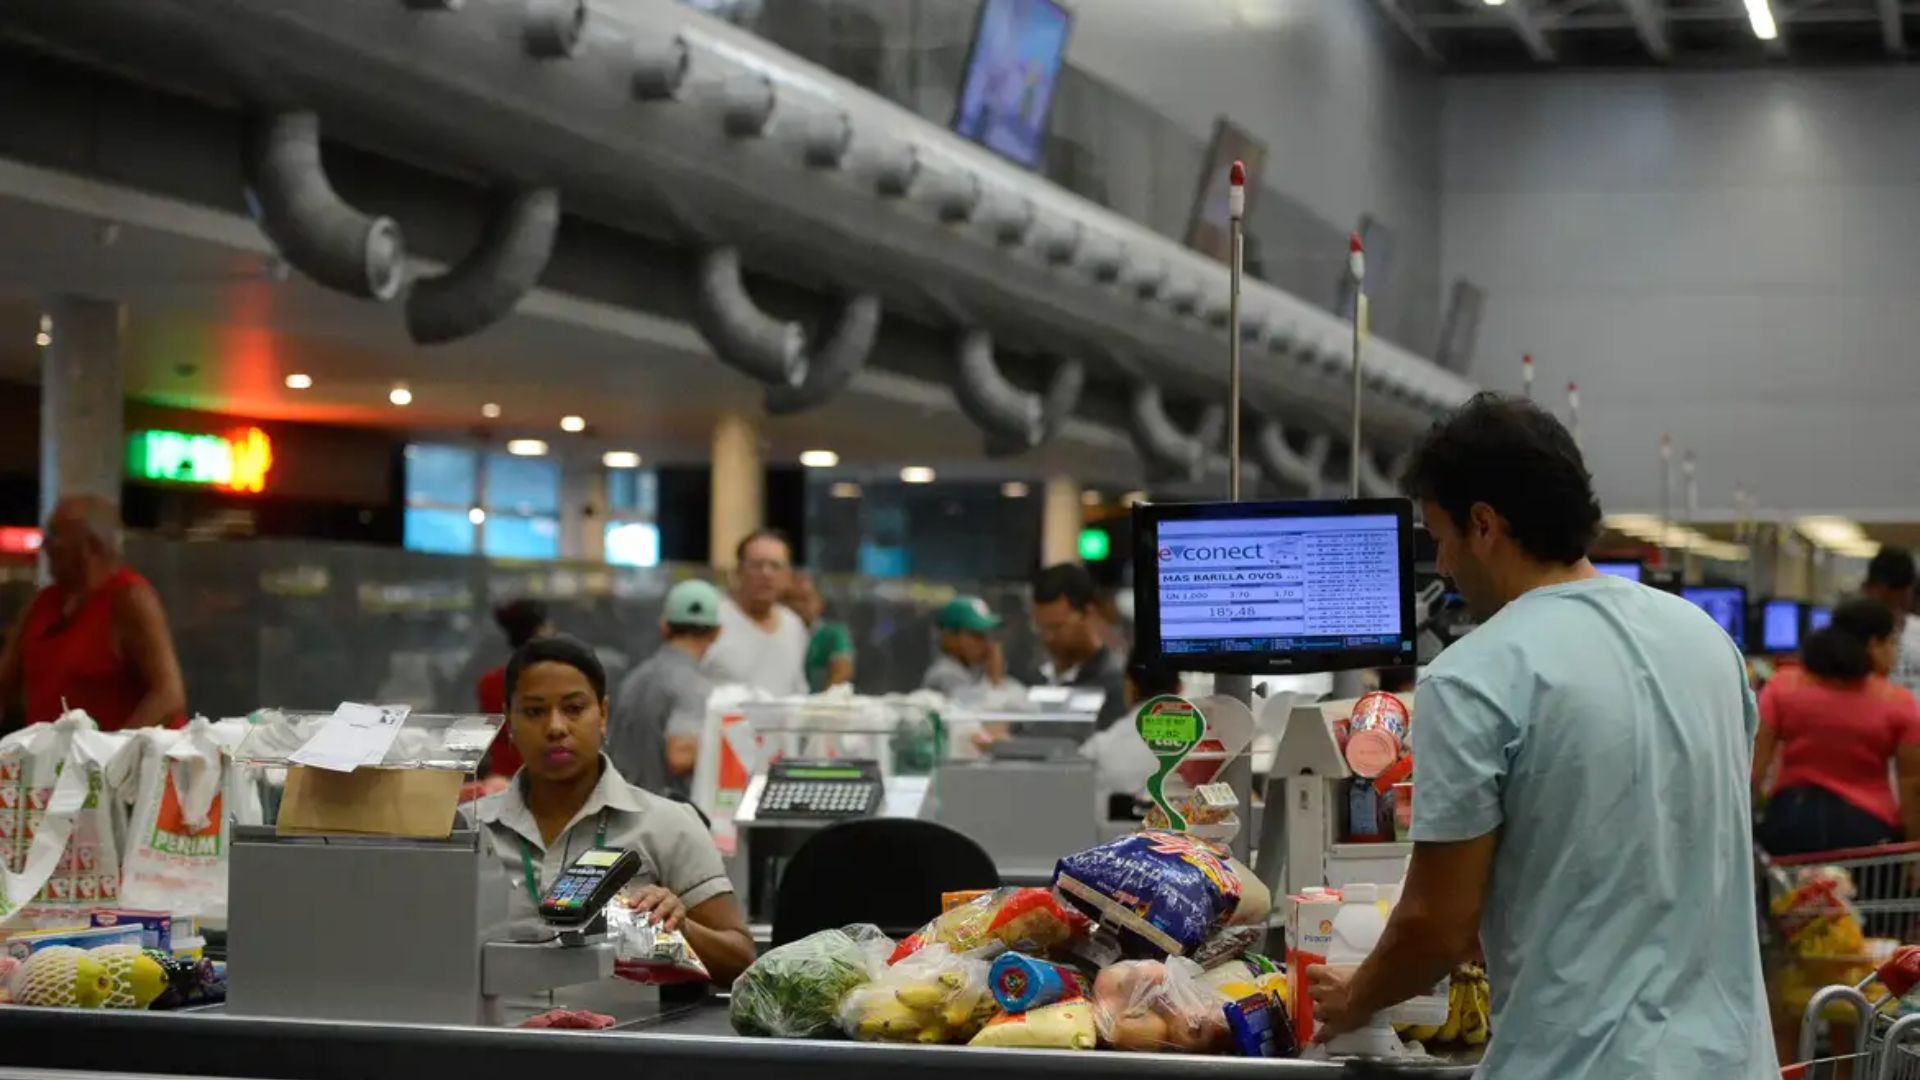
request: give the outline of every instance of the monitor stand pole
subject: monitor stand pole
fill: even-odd
[[[1230,175],[1229,202],[1230,231],[1229,426],[1228,480],[1230,501],[1237,502],[1241,500],[1242,464],[1241,425],[1241,357],[1242,339],[1241,294],[1243,271],[1244,215],[1245,200],[1243,164],[1235,161]],[[1230,785],[1246,823],[1231,842],[1232,855],[1243,863],[1251,865],[1252,824],[1257,820],[1253,812],[1251,752],[1236,755],[1228,764],[1222,779]],[[1244,674],[1219,674],[1215,680],[1215,693],[1240,701],[1252,709],[1251,678]]]

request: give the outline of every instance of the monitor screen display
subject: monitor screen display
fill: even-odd
[[[1365,499],[1306,502],[1141,505],[1134,509],[1136,631],[1149,659],[1182,670],[1256,674],[1402,665],[1415,663],[1411,504],[1403,500]]]
[[[1763,651],[1770,653],[1790,653],[1799,651],[1802,619],[1802,606],[1798,601],[1774,599],[1766,601],[1762,607],[1761,622],[1761,643]]]
[[[1832,609],[1827,607],[1812,607],[1808,609],[1807,628],[1808,632],[1823,629],[1830,625],[1832,618]]]
[[[1741,648],[1745,648],[1746,597],[1744,588],[1737,586],[1689,586],[1680,591],[1683,598],[1706,611]]]
[[[1637,561],[1611,560],[1597,560],[1592,563],[1594,569],[1605,575],[1619,577],[1638,582],[1643,578],[1643,564]]]
[[[1223,116],[1218,118],[1189,220],[1186,242],[1188,246],[1225,262],[1231,258],[1229,203],[1230,169],[1235,160],[1241,161],[1246,171],[1245,180],[1246,212],[1250,215],[1263,182],[1264,163],[1268,151],[1264,143]]]
[[[980,7],[974,40],[958,99],[953,128],[959,134],[1029,168],[1038,166],[1045,146],[1050,107],[1072,20],[1066,10],[1052,0],[984,0]]]

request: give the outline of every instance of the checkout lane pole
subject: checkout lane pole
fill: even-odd
[[[1241,439],[1242,325],[1241,303],[1244,257],[1245,170],[1242,162],[1236,161],[1231,165],[1229,191],[1230,256],[1229,329],[1229,408],[1228,485],[1230,502],[1241,501],[1242,444]],[[1241,754],[1229,762],[1224,777],[1245,813],[1246,822],[1230,844],[1233,855],[1244,863],[1251,865],[1252,779],[1251,754]],[[1233,698],[1252,708],[1251,679],[1245,675],[1216,675],[1215,694]]]
[[[1349,450],[1349,480],[1350,498],[1361,497],[1360,469],[1363,378],[1363,345],[1365,332],[1367,301],[1365,291],[1365,258],[1362,240],[1357,232],[1349,237],[1349,271],[1353,281],[1354,308],[1352,314],[1352,363],[1351,426]]]

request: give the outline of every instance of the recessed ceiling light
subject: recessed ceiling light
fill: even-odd
[[[50,346],[51,342],[51,337],[49,333],[43,331],[36,333],[35,340],[36,346],[44,348]]]
[[[37,331],[41,334],[50,334],[52,329],[52,320],[50,315],[43,313],[40,317]]]
[[[491,419],[498,419],[501,415],[501,407],[496,403],[489,402],[481,405],[481,413],[484,418]]]
[[[1010,481],[1002,484],[1000,489],[1003,497],[1016,499],[1027,497],[1030,493],[1030,488],[1026,483],[1018,481]]]
[[[804,466],[810,468],[831,468],[837,466],[840,460],[837,452],[822,449],[804,451],[799,456],[799,462]]]
[[[406,406],[411,404],[413,397],[411,390],[404,384],[397,384],[390,390],[389,397],[390,403],[396,406]]]
[[[538,439],[525,438],[509,440],[507,444],[507,449],[510,454],[517,456],[535,457],[547,455],[549,447],[547,443]]]
[[[569,433],[578,433],[585,430],[586,424],[584,418],[576,415],[568,415],[562,417],[559,423],[562,430]]]
[[[835,482],[830,489],[831,497],[838,499],[856,499],[861,497],[862,491],[861,486],[855,482]]]
[[[311,388],[314,382],[310,375],[303,373],[292,373],[285,376],[284,383],[288,389],[303,390]]]
[[[470,509],[468,513],[469,522],[475,525],[479,525],[485,522],[487,515],[484,509],[476,506]]]
[[[902,482],[910,484],[925,484],[932,483],[936,477],[935,471],[931,467],[921,466],[908,466],[900,469],[899,478]]]
[[[1128,507],[1148,502],[1148,492],[1137,490],[1122,494],[1120,501],[1123,506]]]
[[[613,469],[628,469],[637,468],[642,462],[641,455],[634,451],[622,450],[614,450],[603,453],[602,462],[605,467]]]
[[[1752,31],[1758,39],[1771,41],[1778,37],[1778,28],[1768,0],[1744,0]]]
[[[1100,505],[1102,500],[1102,495],[1096,490],[1088,489],[1081,492],[1081,501],[1084,506],[1091,507],[1096,507]]]

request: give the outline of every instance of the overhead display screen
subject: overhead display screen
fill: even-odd
[[[1071,24],[1069,12],[1051,0],[985,0],[980,6],[974,41],[960,91],[953,126],[957,133],[1031,169],[1039,164],[1045,146],[1050,107]]]
[[[1135,598],[1141,637],[1164,664],[1177,669],[1253,673],[1332,670],[1413,663],[1411,504],[1401,500],[1344,501],[1137,506]]]
[[[1798,601],[1776,599],[1766,601],[1762,608],[1762,649],[1770,653],[1790,653],[1799,651],[1804,606]]]
[[[1681,594],[1685,599],[1706,611],[1743,650],[1746,643],[1746,592],[1742,586],[1693,586],[1682,589]]]

